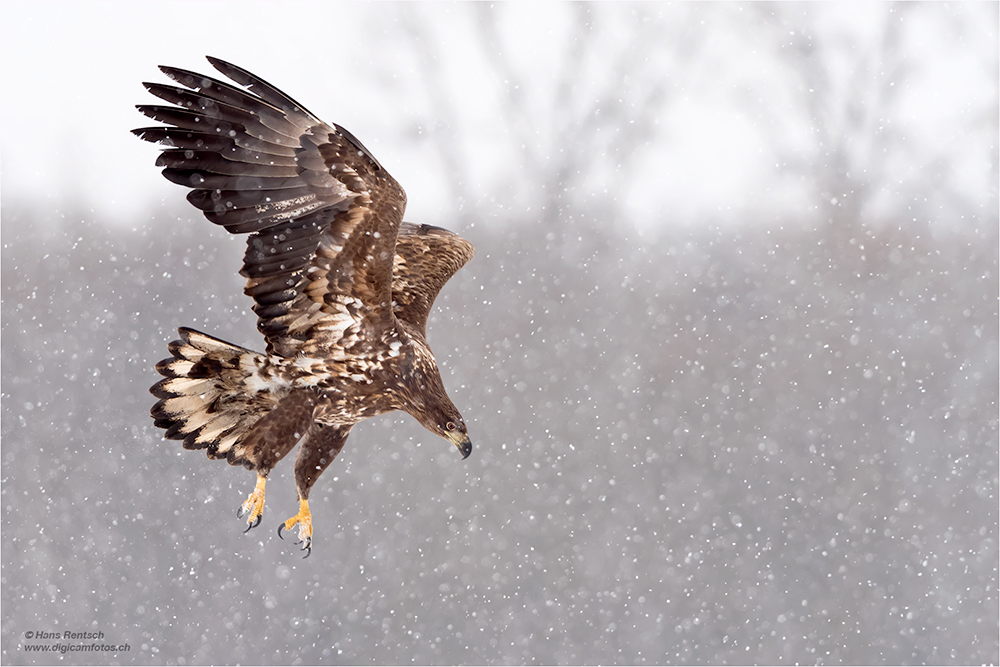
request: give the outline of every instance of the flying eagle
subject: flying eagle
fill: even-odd
[[[424,336],[429,310],[441,287],[475,254],[472,244],[445,229],[402,222],[407,197],[398,183],[351,133],[337,125],[326,124],[284,93],[249,72],[210,56],[209,63],[240,87],[182,69],[161,66],[161,71],[183,87],[144,82],[146,90],[174,106],[140,105],[138,111],[164,125],[133,130],[142,139],[166,146],[156,161],[169,181],[191,188],[186,198],[210,220],[232,233],[249,233],[242,274],[247,280],[245,294],[253,298],[267,352],[257,353],[185,327],[168,347],[172,357],[155,365],[163,378],[149,390],[158,400],[150,414],[168,439],[182,440],[185,449],[206,449],[208,456],[257,471],[256,487],[238,511],[250,530],[261,522],[267,474],[300,441],[295,467],[299,512],[280,525],[277,533],[297,527],[302,550],[311,554],[312,526],[308,498],[312,486],[341,450],[354,423],[393,410],[405,410],[430,431],[452,442],[466,458],[473,448],[464,421],[444,389],[438,366]]]

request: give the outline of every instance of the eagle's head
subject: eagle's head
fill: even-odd
[[[448,397],[435,366],[431,366],[429,371],[414,373],[411,377],[419,390],[409,392],[405,397],[404,409],[408,412],[430,431],[448,440],[458,448],[464,459],[471,454],[472,444],[467,432],[466,425],[460,413]]]
[[[444,434],[459,450],[463,454],[463,459],[468,458],[472,450],[472,444],[467,432],[465,424],[456,411],[456,417],[446,422],[444,428],[445,432]]]
[[[465,423],[458,411],[445,396],[444,401],[425,402],[424,407],[420,415],[414,415],[428,430],[448,440],[458,448],[465,460],[472,452],[472,444],[467,432]]]

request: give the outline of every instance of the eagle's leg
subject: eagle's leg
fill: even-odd
[[[306,433],[312,423],[312,415],[318,396],[312,389],[298,389],[284,396],[273,409],[255,423],[244,438],[229,451],[230,462],[241,462],[246,468],[257,471],[257,482],[254,490],[238,510],[237,517],[247,516],[247,532],[260,524],[263,511],[266,479],[273,468],[299,441],[302,433]]]
[[[352,425],[341,425],[329,426],[316,423],[312,428],[300,447],[295,466],[295,477],[300,506],[298,513],[280,525],[278,531],[280,537],[283,530],[289,530],[298,525],[299,544],[303,545],[302,550],[306,551],[306,558],[311,553],[312,533],[312,525],[308,499],[311,488],[320,475],[330,464],[343,447]]]
[[[258,472],[257,482],[254,490],[238,510],[237,515],[241,519],[245,514],[247,517],[247,527],[246,532],[260,524],[263,511],[265,496],[266,473]]]
[[[300,505],[299,512],[294,516],[279,525],[278,532],[279,537],[282,537],[283,530],[292,528],[297,525],[299,526],[299,541],[295,544],[302,544],[302,550],[306,551],[305,557],[309,556],[311,552],[312,532],[311,512],[310,512],[307,499],[300,498]]]

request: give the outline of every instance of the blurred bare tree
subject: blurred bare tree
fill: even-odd
[[[697,53],[700,29],[682,15],[676,24],[663,20],[655,6],[634,5],[626,15],[602,4],[572,3],[549,8],[562,18],[560,34],[549,37],[560,42],[558,63],[538,65],[514,57],[522,43],[516,34],[502,28],[519,19],[510,15],[518,9],[482,4],[459,8],[468,13],[468,24],[489,68],[481,75],[491,80],[496,90],[497,114],[502,120],[504,136],[500,149],[505,153],[507,169],[497,172],[490,188],[513,209],[552,221],[571,219],[580,211],[609,210],[626,188],[639,148],[650,143],[664,128],[660,121],[680,72]],[[432,17],[421,6],[404,5],[400,10],[407,36],[419,58],[423,84],[432,91],[432,115],[436,120],[433,146],[440,150],[459,201],[470,201],[466,175],[476,170],[472,161],[483,157],[460,149],[468,135],[479,131],[455,118],[455,98],[463,94],[461,82],[448,79],[443,69]],[[559,225],[545,224],[550,231],[559,229]]]
[[[869,19],[863,25],[836,17],[831,6],[775,4],[753,6],[761,31],[744,35],[745,44],[768,50],[786,83],[779,97],[789,96],[788,104],[774,104],[774,97],[754,88],[740,91],[740,100],[768,136],[782,171],[809,184],[812,218],[842,231],[848,239],[858,225],[887,222],[904,207],[909,211],[908,225],[923,224],[943,211],[968,225],[984,212],[968,198],[961,180],[970,161],[987,169],[996,182],[998,133],[995,115],[998,79],[995,60],[973,58],[969,69],[955,74],[967,77],[967,85],[984,88],[974,107],[948,118],[949,123],[933,129],[913,125],[913,117],[935,116],[938,109],[915,108],[908,88],[919,86],[936,64],[931,57],[921,57],[921,47],[952,60],[960,55],[954,46],[974,37],[977,22],[998,22],[997,5],[984,5],[958,14],[945,5],[889,3],[863,8]],[[921,45],[928,22],[949,37],[950,49],[936,42]],[[937,100],[942,109],[950,109],[948,99]]]

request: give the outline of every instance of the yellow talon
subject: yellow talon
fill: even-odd
[[[260,524],[264,506],[266,477],[258,474],[256,485],[254,490],[238,510],[237,516],[241,518],[245,515],[247,516],[247,528],[246,532]]]
[[[298,530],[299,542],[296,544],[303,544],[302,549],[307,552],[305,557],[309,556],[311,552],[312,531],[311,516],[307,500],[301,498],[299,512],[294,516],[279,525],[278,533],[280,538],[283,530],[289,530],[299,524],[299,532]]]

